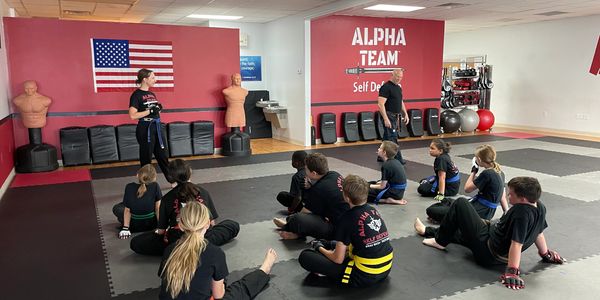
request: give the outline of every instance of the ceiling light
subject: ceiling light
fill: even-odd
[[[206,19],[225,20],[237,20],[243,18],[243,16],[239,16],[219,15],[204,15],[196,14],[192,14],[187,16],[189,18]]]
[[[423,9],[426,7],[413,6],[395,5],[381,4],[377,4],[379,5],[376,5],[364,8],[364,9],[371,10],[387,11],[402,12],[410,12]]]

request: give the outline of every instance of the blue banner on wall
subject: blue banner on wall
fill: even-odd
[[[261,62],[261,56],[240,56],[240,66],[242,81],[262,81]]]

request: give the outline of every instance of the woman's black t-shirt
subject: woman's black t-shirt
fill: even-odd
[[[154,93],[138,89],[134,91],[130,97],[130,102],[129,107],[135,107],[139,112],[148,110],[153,107],[157,106],[159,103]],[[155,114],[151,114],[146,117],[150,118],[160,118],[160,113],[156,112]]]

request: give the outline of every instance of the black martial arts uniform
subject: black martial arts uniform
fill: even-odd
[[[125,208],[129,208],[131,215],[129,230],[132,232],[141,232],[155,229],[157,225],[157,220],[155,210],[156,201],[160,201],[162,197],[162,194],[158,183],[153,182],[146,185],[146,191],[139,199],[137,196],[137,192],[140,185],[139,183],[131,183],[127,184],[125,190],[123,198],[123,202],[116,204],[113,208],[113,212],[121,224],[123,224]]]
[[[387,181],[387,186],[383,190],[369,188],[368,202],[377,204],[380,199],[391,198],[398,200],[404,199],[403,198],[407,182],[404,167],[397,159],[388,159],[382,164],[381,171],[381,181]]]
[[[422,180],[417,190],[420,195],[427,197],[431,197],[436,196],[439,188],[438,185],[439,184],[438,171],[444,171],[446,174],[444,196],[453,196],[459,193],[458,192],[460,187],[460,172],[447,153],[444,153],[434,159],[434,176],[431,176]]]
[[[296,170],[298,171],[292,176],[289,192],[283,191],[278,194],[276,200],[281,204],[287,208],[289,213],[299,212],[303,207],[301,203],[303,193],[304,189],[304,182],[306,175],[304,166]]]
[[[388,140],[398,145],[398,132],[400,129],[400,122],[402,122],[402,103],[403,99],[402,88],[400,84],[396,84],[391,81],[388,81],[383,84],[379,90],[378,96],[386,99],[385,105],[386,113],[391,124],[391,128],[385,127],[384,125],[384,131],[382,139],[383,141]],[[395,159],[399,160],[402,164],[404,161],[399,147]]]

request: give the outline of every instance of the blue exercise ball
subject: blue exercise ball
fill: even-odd
[[[458,114],[460,115],[461,121],[461,131],[466,132],[473,131],[478,127],[479,123],[479,115],[474,110],[467,108],[463,108]]]
[[[459,130],[461,126],[461,120],[460,116],[457,112],[447,109],[449,110],[444,110],[440,115],[440,126],[441,126],[444,133],[450,133],[455,132]]]

